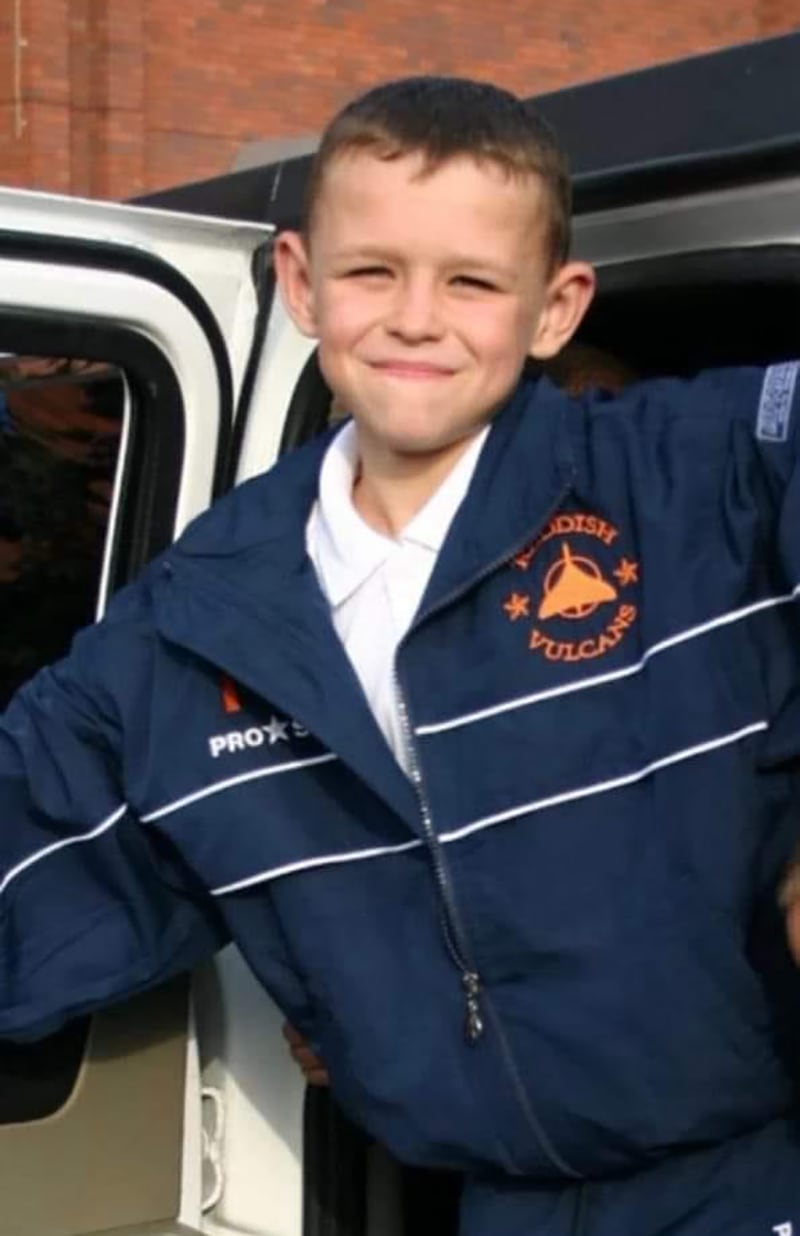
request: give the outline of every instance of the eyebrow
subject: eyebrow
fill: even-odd
[[[393,256],[391,250],[377,246],[363,245],[358,245],[334,251],[331,256],[335,260],[378,259],[385,260]]]

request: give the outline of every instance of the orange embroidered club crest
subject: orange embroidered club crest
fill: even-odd
[[[603,656],[619,644],[638,616],[638,609],[624,594],[639,582],[639,564],[631,558],[618,552],[619,528],[599,517],[583,512],[556,515],[535,541],[514,557],[511,567],[530,576],[530,589],[523,591],[515,588],[503,603],[503,609],[510,622],[535,619],[529,633],[528,648],[552,661],[578,662]]]

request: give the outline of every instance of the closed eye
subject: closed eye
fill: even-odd
[[[361,266],[350,269],[345,273],[349,277],[378,277],[390,274],[389,268],[384,266],[376,265],[371,265],[367,266]]]
[[[477,276],[465,275],[458,275],[453,278],[452,283],[458,286],[480,290],[493,292],[499,290],[497,285],[486,279]]]

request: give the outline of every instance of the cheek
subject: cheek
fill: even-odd
[[[526,316],[517,312],[504,310],[499,312],[487,313],[476,327],[473,334],[476,352],[486,361],[505,371],[518,366],[526,354],[532,337],[532,327]]]
[[[319,298],[317,318],[318,334],[329,350],[341,351],[353,346],[370,330],[377,316],[376,304],[368,298],[343,291],[330,293]]]
[[[370,333],[370,323],[362,307],[344,298],[336,299],[330,298],[318,320],[317,334],[319,363],[328,384],[344,390],[350,380],[352,362],[368,352],[368,345],[364,343]]]

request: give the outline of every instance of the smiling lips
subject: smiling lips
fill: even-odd
[[[454,375],[455,370],[443,366],[419,361],[387,360],[383,361],[372,362],[371,367],[388,376],[406,379],[426,380],[447,378]]]

